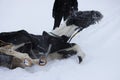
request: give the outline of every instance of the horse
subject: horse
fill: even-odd
[[[64,24],[54,30],[50,32],[43,31],[42,35],[38,35],[32,34],[26,31],[27,30],[22,30],[10,32],[4,32],[0,33],[0,65],[9,67],[10,68],[22,67],[23,68],[27,66],[31,66],[34,64],[42,65],[42,66],[46,64],[48,60],[48,57],[50,60],[57,59],[63,59],[68,58],[76,54],[79,60],[79,63],[81,63],[85,55],[85,54],[76,43],[70,43],[71,39],[79,32],[93,24],[97,23],[98,22],[102,19],[103,15],[98,11],[93,11],[93,10],[91,11],[79,11],[68,17],[68,18],[64,23]]]

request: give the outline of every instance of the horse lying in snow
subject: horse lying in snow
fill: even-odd
[[[97,11],[80,11],[72,15],[65,21],[65,25],[58,28],[57,28],[51,32],[48,33],[44,31],[42,35],[37,35],[31,34],[24,30],[17,31],[13,32],[6,32],[0,33],[0,65],[9,67],[10,68],[21,67],[32,66],[33,64],[44,65],[46,64],[48,58],[52,59],[57,58],[61,59],[71,57],[69,56],[77,55],[79,60],[79,63],[83,60],[84,54],[77,44],[73,43],[70,43],[71,38],[73,37],[76,32],[78,32],[91,25],[94,24],[102,19],[102,17],[103,17],[101,13]]]
[[[13,67],[20,66],[24,67],[27,66],[31,66],[33,64],[38,64],[42,65],[46,64],[46,58],[48,57],[49,59],[60,58],[58,59],[67,58],[78,53],[79,52],[80,52],[79,56],[79,60],[81,63],[83,56],[84,58],[84,53],[79,51],[82,51],[78,48],[79,46],[74,43],[69,43],[65,42],[63,38],[59,37],[56,37],[52,36],[46,32],[45,33],[44,31],[42,36],[38,36],[34,35],[34,36],[30,34],[23,30],[15,32],[10,32],[13,34],[8,33],[8,34],[6,33],[1,33],[0,36],[0,40],[3,40],[0,43],[2,44],[0,48],[1,55],[0,58],[4,61],[1,61],[2,65],[5,63],[2,63],[6,61],[5,66],[7,62],[8,63],[10,64],[10,67],[15,68]],[[19,65],[15,63],[15,59],[16,60],[20,63]],[[33,40],[30,39],[32,38]],[[9,35],[9,38],[8,36]],[[6,42],[3,42],[4,41]],[[11,43],[13,44],[10,44]]]

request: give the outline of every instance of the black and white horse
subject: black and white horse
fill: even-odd
[[[33,59],[39,59],[39,64],[44,64],[44,60],[42,60],[43,57],[47,58],[51,58],[51,59],[55,58],[64,59],[62,58],[67,58],[74,55],[77,55],[79,59],[79,63],[81,62],[85,54],[84,54],[77,44],[73,43],[70,43],[71,38],[78,32],[91,25],[94,24],[102,19],[102,17],[103,17],[101,13],[97,11],[79,11],[71,16],[65,21],[64,25],[63,25],[58,28],[57,28],[51,32],[46,32],[44,31],[42,35],[37,35],[31,34],[24,30],[17,31],[13,32],[6,32],[0,33],[0,40],[1,40],[7,43],[12,43],[14,46],[14,50],[19,52],[22,53],[26,53]],[[0,52],[0,65],[4,65],[8,67],[13,68],[19,66],[21,67],[21,65],[15,64],[12,63],[16,61],[17,61],[15,57],[17,57],[15,56],[10,55]],[[20,55],[16,55],[18,56]],[[24,63],[23,61],[22,63]],[[15,58],[15,61],[14,59]]]

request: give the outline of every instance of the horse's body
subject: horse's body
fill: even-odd
[[[77,29],[81,30],[91,25],[92,24],[94,24],[99,21],[102,17],[101,13],[97,11],[85,11],[81,12],[82,11],[78,12],[74,15],[70,16],[65,22],[65,24],[56,29],[51,32],[48,33],[44,31],[42,35],[35,35],[31,34],[24,30],[22,30],[14,32],[10,32],[0,33],[0,40],[1,40],[8,43],[12,43],[14,47],[14,50],[19,52],[22,53],[26,53],[33,59],[40,59],[39,64],[41,61],[40,57],[42,56],[49,57],[53,59],[53,58],[57,58],[61,59],[63,58],[67,58],[69,57],[77,54],[78,58],[79,58],[79,62],[81,62],[84,56],[84,54],[81,50],[77,44],[68,42],[68,41],[72,36]],[[15,62],[16,56],[9,55],[4,53],[1,53],[0,56],[0,65],[5,65],[3,64],[9,63],[11,65],[10,63]],[[22,66],[17,64],[17,65],[11,67],[13,67]],[[19,56],[18,54],[17,56]],[[7,66],[8,68],[8,65]]]

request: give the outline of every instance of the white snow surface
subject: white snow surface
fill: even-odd
[[[99,24],[92,25],[88,28],[80,32],[72,41],[80,45],[81,49],[85,52],[86,56],[81,64],[78,64],[76,59],[73,57],[63,60],[55,60],[50,62],[45,66],[41,66],[35,65],[35,66],[23,69],[18,67],[18,68],[11,70],[7,68],[3,67],[0,67],[0,80],[120,80],[120,24],[120,0],[78,0],[79,4],[79,10],[83,11],[88,10],[97,10],[101,12],[104,16],[104,17],[99,23]],[[31,33],[36,34],[41,34],[44,30],[48,32],[52,30],[53,26],[52,9],[54,1],[55,0],[0,0],[0,32],[4,32],[15,31],[22,29],[24,29]]]

